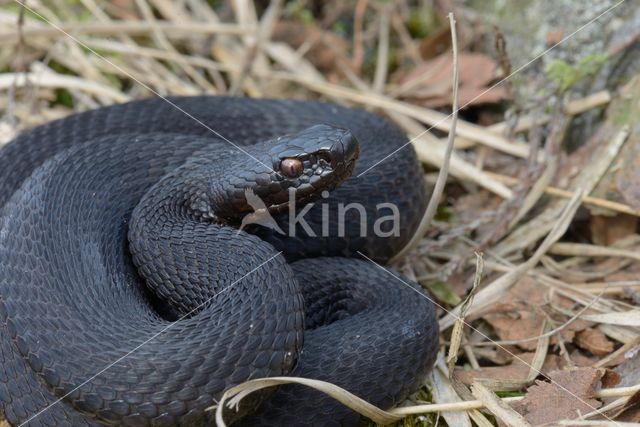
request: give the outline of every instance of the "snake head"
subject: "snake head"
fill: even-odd
[[[297,209],[320,195],[324,191],[331,191],[353,173],[359,152],[359,144],[355,137],[348,129],[322,124],[312,126],[296,134],[280,137],[252,146],[248,152],[258,162],[241,173],[242,179],[234,182],[226,190],[226,200],[233,201],[232,206],[218,206],[217,214],[223,213],[228,222],[236,222],[248,213],[256,211],[255,201],[247,200],[246,195],[249,191],[260,199],[260,207],[267,210],[272,215],[279,214],[287,210],[291,202],[295,201]],[[244,156],[243,160],[245,164],[251,161]]]
[[[294,135],[277,139],[275,144],[270,151],[273,171],[269,175],[269,188],[260,187],[253,190],[260,196],[271,213],[276,214],[287,209],[292,199],[290,192],[292,192],[296,203],[300,206],[319,196],[324,191],[331,191],[343,181],[350,176],[354,169],[359,153],[359,144],[354,135],[347,129],[328,125],[320,124],[308,128]]]

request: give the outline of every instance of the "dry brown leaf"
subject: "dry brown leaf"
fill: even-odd
[[[574,343],[583,349],[597,356],[606,356],[614,350],[613,342],[608,339],[603,332],[597,329],[589,328],[584,330],[577,332],[574,338]]]
[[[529,340],[529,338],[538,336],[545,318],[542,314],[526,310],[519,310],[515,311],[506,311],[503,313],[496,313],[483,316],[483,319],[489,323],[494,329],[496,333],[501,340],[523,340],[515,345],[526,350],[534,350],[537,345],[537,340]]]
[[[399,83],[399,88],[396,93],[400,97],[413,100],[417,104],[433,108],[451,105],[451,87],[452,62],[449,54],[444,54],[424,62],[409,74],[403,77],[395,77]],[[459,104],[464,105],[473,105],[496,102],[505,99],[506,95],[505,89],[501,86],[488,90],[491,82],[495,80],[497,65],[490,57],[479,53],[460,53],[459,58]]]
[[[592,397],[600,385],[600,381],[604,373],[604,369],[586,368],[577,368],[569,370],[556,371],[548,374],[553,382],[536,381],[536,384],[529,388],[524,399],[514,404],[514,408],[525,417],[528,422],[535,425],[557,421],[563,419],[573,419],[578,417],[580,413],[585,414],[593,411],[601,406],[601,402]]]
[[[340,60],[347,66],[351,63],[346,60],[349,43],[337,34],[328,31],[324,31],[316,25],[310,24],[306,25],[299,22],[289,21],[279,21],[276,25],[273,32],[272,39],[276,41],[283,41],[290,45],[295,49],[301,47],[303,43],[312,42],[308,52],[305,57],[323,73],[339,73],[335,63]]]
[[[608,246],[621,239],[634,234],[638,223],[638,218],[630,215],[621,214],[613,216],[594,215],[590,218],[591,238],[592,242],[598,245]]]
[[[536,350],[537,340],[529,339],[538,336],[545,318],[540,308],[545,302],[545,288],[538,283],[535,279],[525,276],[514,285],[499,302],[489,307],[482,318],[492,326],[500,340],[523,340],[516,345],[525,350]]]
[[[423,59],[427,60],[436,57],[449,49],[451,45],[451,37],[449,28],[443,27],[421,41],[419,49]]]
[[[633,395],[632,395],[626,403],[622,411],[614,418],[619,421],[631,423],[640,423],[640,392],[637,392]]]
[[[533,352],[518,354],[511,364],[504,366],[499,366],[483,367],[478,369],[470,370],[456,369],[455,376],[465,385],[469,386],[475,381],[480,380],[512,380],[519,381],[527,378],[534,355]],[[547,357],[541,370],[544,374],[561,369],[565,364],[564,360],[560,357],[551,353]]]
[[[602,385],[602,388],[612,388],[618,385],[621,381],[621,377],[618,373],[611,369],[606,369],[605,373],[601,381]]]
[[[459,223],[464,224],[468,224],[477,220],[482,215],[486,213],[488,215],[498,210],[502,201],[501,197],[494,196],[485,191],[480,191],[476,193],[466,194],[456,198],[453,207]]]
[[[597,363],[599,359],[597,357],[588,355],[578,349],[574,349],[570,354],[570,358],[574,365],[578,367],[593,367],[595,363]]]

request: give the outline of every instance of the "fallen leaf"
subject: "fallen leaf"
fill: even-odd
[[[528,339],[540,335],[541,328],[545,318],[541,314],[526,310],[518,310],[509,312],[490,314],[483,316],[483,319],[491,325],[498,336],[501,340],[523,340],[515,345],[526,350],[534,350],[537,345],[537,341]]]
[[[602,383],[602,388],[612,388],[620,384],[622,378],[621,377],[616,371],[610,369],[606,369],[605,373],[601,381]]]
[[[590,328],[577,332],[574,338],[574,343],[583,349],[597,356],[604,356],[610,354],[614,349],[613,342],[608,339],[600,330]]]
[[[595,392],[600,385],[600,381],[604,373],[604,369],[588,368],[577,368],[575,369],[551,372],[549,376],[552,382],[537,381],[534,385],[528,388],[527,393],[524,399],[515,403],[513,407],[530,423],[535,425],[554,422],[563,419],[576,419],[580,414],[591,412],[601,406],[601,402],[593,397]]]
[[[424,62],[410,73],[403,76],[395,76],[394,80],[398,83],[398,87],[394,93],[398,97],[410,100],[414,103],[433,108],[442,107],[451,105],[452,79],[452,62],[451,57],[448,53]],[[498,102],[506,98],[506,91],[501,85],[490,89],[490,84],[498,77],[496,73],[498,66],[490,57],[479,53],[460,53],[459,58],[459,103],[464,106]]]
[[[521,349],[532,351],[536,349],[537,340],[533,339],[541,334],[542,325],[546,317],[543,311],[547,304],[545,297],[546,288],[531,277],[525,276],[518,281],[498,302],[486,308],[481,317],[492,326],[500,340],[517,341],[516,345]],[[564,327],[560,333],[562,339],[572,342],[575,332],[587,328],[590,324],[580,319],[577,319]],[[574,302],[559,295],[554,297],[554,303],[560,306],[573,306]],[[558,319],[558,324],[566,323],[566,318]],[[549,311],[546,316],[558,315]],[[556,340],[555,336],[550,339],[553,344]]]
[[[636,423],[640,422],[640,392],[636,392],[635,394],[631,396],[624,406],[622,411],[618,413],[615,417],[616,420],[629,423]]]
[[[423,59],[427,60],[436,57],[450,48],[451,44],[451,38],[449,26],[444,26],[428,37],[426,37],[421,41],[419,49]]]
[[[276,41],[283,41],[290,45],[295,49],[299,48],[305,43],[312,42],[305,57],[323,73],[338,73],[336,65],[338,60],[343,60],[344,65],[349,65],[350,61],[346,61],[349,43],[343,38],[336,33],[325,31],[315,24],[305,24],[293,21],[278,21],[274,29],[272,39]]]
[[[608,246],[623,238],[627,237],[635,233],[638,222],[638,217],[630,215],[620,214],[615,216],[599,215],[594,215],[590,218],[591,240],[598,245]]]
[[[594,356],[589,356],[585,354],[585,353],[578,349],[574,349],[574,350],[570,352],[570,358],[573,363],[576,367],[591,367],[600,360]]]
[[[474,381],[491,380],[508,380],[521,381],[526,380],[530,370],[530,368],[534,355],[533,351],[526,353],[521,353],[516,355],[511,364],[503,366],[480,367],[479,369],[467,370],[460,368],[455,369],[455,376],[465,385],[470,386]],[[561,357],[550,353],[545,360],[544,364],[541,370],[542,374],[548,374],[549,372],[556,371],[564,367],[565,363]]]

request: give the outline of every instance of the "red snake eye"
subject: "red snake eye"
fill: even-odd
[[[299,159],[293,158],[287,158],[282,161],[280,167],[280,171],[286,176],[290,178],[296,178],[300,176],[303,171],[303,167],[302,163]]]

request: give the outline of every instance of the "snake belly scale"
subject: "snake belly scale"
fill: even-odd
[[[434,308],[418,285],[395,279],[357,252],[382,263],[398,252],[411,237],[427,204],[422,172],[410,144],[362,176],[356,175],[406,143],[406,136],[384,119],[363,111],[317,102],[200,96],[142,100],[81,113],[28,130],[0,150],[0,404],[9,423],[39,426],[121,425],[142,426],[207,425],[213,422],[213,413],[205,411],[229,387],[249,379],[287,374],[330,381],[381,407],[391,407],[415,391],[435,361],[438,331]],[[320,392],[289,384],[255,396],[227,419],[240,425],[358,425],[360,416]],[[252,211],[246,200],[247,189],[260,198],[287,235],[256,225],[238,231],[241,220]],[[399,232],[372,233],[382,204],[397,206]],[[294,189],[296,208],[320,200],[305,213],[305,223],[289,223],[290,190]],[[364,206],[364,213],[353,208],[343,224],[335,213],[349,203]],[[319,233],[322,220],[328,233]]]

